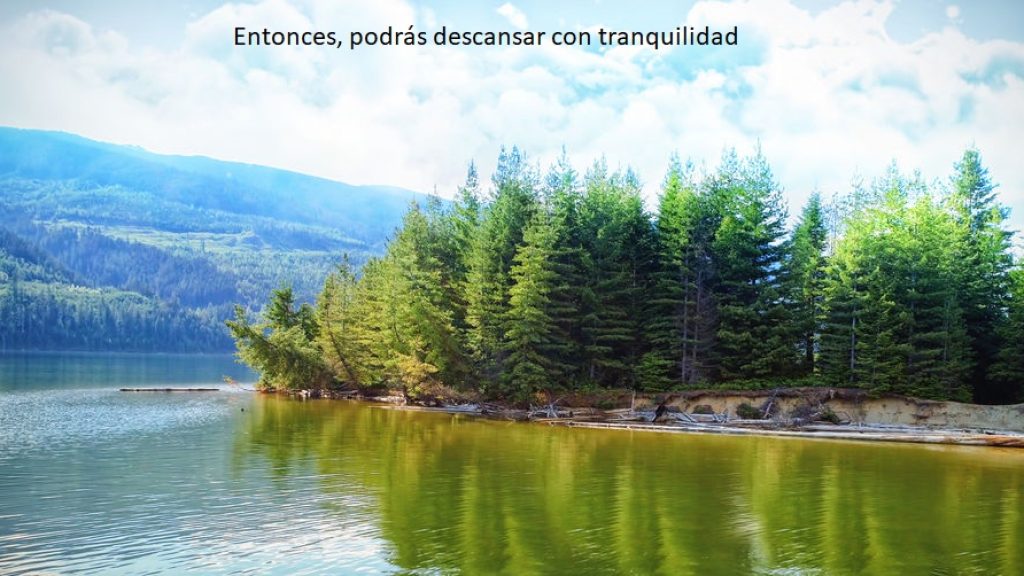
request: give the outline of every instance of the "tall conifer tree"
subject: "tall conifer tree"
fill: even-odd
[[[971,376],[974,386],[974,400],[980,402],[1005,402],[1012,399],[1013,391],[990,378],[988,372],[997,355],[1001,344],[997,327],[1004,314],[1009,286],[1008,273],[1013,260],[1010,251],[1011,234],[1003,228],[1008,212],[995,198],[995,186],[990,179],[977,150],[968,148],[956,166],[951,181],[950,202],[964,237],[959,249],[960,291],[971,351],[976,363]]]
[[[815,360],[823,317],[822,303],[825,274],[827,233],[821,199],[819,193],[813,193],[809,199],[792,234],[790,259],[788,263],[794,327],[798,337],[798,349],[801,357],[800,364],[801,371],[806,374],[814,373]]]

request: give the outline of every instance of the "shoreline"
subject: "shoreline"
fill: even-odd
[[[550,425],[596,429],[610,429],[672,433],[739,435],[874,442],[929,444],[1011,448],[1024,448],[1024,434],[1009,433],[1004,431],[979,431],[923,428],[915,429],[903,428],[891,431],[875,426],[814,425],[797,429],[775,428],[750,428],[738,426],[709,426],[700,428],[681,426],[662,425],[650,423],[580,422],[549,422]]]
[[[794,389],[773,391],[738,391],[704,390],[654,395],[636,395],[632,407],[605,409],[551,405],[519,409],[497,403],[435,403],[428,405],[411,402],[398,394],[364,395],[356,391],[261,391],[265,393],[284,395],[300,400],[319,399],[356,401],[391,409],[436,412],[564,427],[674,433],[739,435],[858,441],[1015,448],[1024,448],[1024,430],[987,424],[1004,421],[990,415],[1008,413],[1013,422],[1024,428],[1024,405],[990,406],[926,400],[897,396],[870,398],[863,392],[844,389]],[[735,405],[763,399],[771,416],[763,419],[736,418]],[[847,415],[847,419],[837,422],[818,420],[818,416],[837,412]],[[909,416],[900,410],[909,404],[918,410]],[[816,406],[817,412],[808,414],[806,407]],[[972,419],[961,415],[973,413],[981,414]],[[930,418],[946,424],[927,423]],[[657,411],[652,405],[657,398],[659,402]],[[948,425],[952,421],[967,425]]]

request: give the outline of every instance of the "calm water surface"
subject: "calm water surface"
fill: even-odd
[[[43,573],[156,574],[198,573],[307,574],[387,573],[548,574],[1024,574],[1024,451],[568,429],[484,421],[444,414],[402,411],[343,402],[302,402],[253,394],[222,384],[224,374],[250,383],[254,377],[227,357],[194,356],[4,355],[0,357],[0,574]],[[121,386],[183,386],[218,385],[219,393],[131,394],[116,391]]]

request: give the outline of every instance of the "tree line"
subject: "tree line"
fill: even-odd
[[[221,351],[229,348],[231,343],[220,322],[227,311],[210,308],[195,310],[169,306],[138,294],[109,289],[96,289],[70,285],[20,281],[17,276],[7,276],[0,265],[0,330],[0,350],[92,350],[146,352]],[[4,261],[0,251],[0,264]]]
[[[977,150],[966,150],[947,181],[928,186],[919,174],[904,175],[893,165],[883,177],[827,202],[813,193],[791,229],[778,182],[760,149],[746,158],[729,149],[716,168],[702,170],[674,158],[663,182],[656,214],[646,211],[638,177],[630,170],[611,171],[601,159],[580,175],[564,156],[542,177],[516,148],[501,151],[491,185],[485,190],[472,163],[454,201],[413,205],[384,253],[357,270],[346,261],[328,277],[316,305],[297,305],[290,288],[275,291],[261,318],[251,318],[241,306],[229,325],[243,360],[259,371],[268,388],[399,385],[412,393],[440,385],[506,399],[525,399],[536,393],[604,387],[659,391],[682,388],[817,385],[860,387],[876,392],[995,403],[1020,400],[1024,378],[1024,274],[1013,258],[1006,214]]]
[[[0,350],[57,349],[120,351],[229,351],[234,347],[223,321],[231,318],[234,302],[257,310],[282,278],[292,279],[297,299],[314,301],[326,276],[339,261],[337,242],[330,251],[310,238],[310,249],[290,249],[267,243],[267,237],[276,242],[281,237],[268,235],[266,230],[289,231],[288,224],[269,224],[265,230],[230,236],[211,234],[191,243],[188,237],[155,230],[161,241],[155,245],[118,238],[119,228],[40,220],[17,208],[5,212],[4,199],[0,199]],[[355,258],[366,258],[366,250],[357,250]],[[301,242],[300,229],[290,238]],[[46,212],[45,206],[38,206],[36,215]],[[91,205],[94,216],[102,209]],[[319,238],[325,244],[331,237]]]
[[[230,317],[231,305],[190,309],[159,301],[142,294],[104,287],[93,288],[76,281],[77,275],[63,266],[62,262],[0,225],[0,350],[44,350],[48,349],[150,351],[205,351],[230,349],[231,341],[222,324],[223,318]],[[131,263],[124,259],[126,267]]]

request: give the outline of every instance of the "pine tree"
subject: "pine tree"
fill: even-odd
[[[538,209],[536,177],[516,147],[508,153],[503,148],[499,155],[497,168],[492,180],[494,191],[493,199],[484,211],[483,221],[474,239],[469,264],[466,299],[467,303],[468,345],[474,359],[477,375],[486,385],[493,386],[498,383],[506,355],[503,344],[505,315],[509,304],[510,272],[516,250],[522,242],[523,230]]]
[[[862,207],[854,213],[846,223],[846,233],[837,246],[830,265],[825,289],[827,314],[826,331],[822,338],[821,364],[825,377],[836,384],[864,387],[880,392],[893,392],[905,379],[906,334],[908,318],[897,302],[902,296],[903,289],[893,283],[901,281],[902,274],[896,260],[907,248],[898,244],[902,238],[889,237],[898,223],[906,220],[906,196],[897,188],[892,188],[884,203]]]
[[[786,216],[780,193],[765,159],[759,151],[742,163],[736,163],[732,154],[727,154],[716,178],[712,183],[722,219],[716,231],[712,248],[716,271],[715,296],[717,303],[716,362],[718,377],[723,380],[769,378],[793,374],[795,358],[792,327],[784,297],[783,261],[787,250],[783,235]]]
[[[893,171],[875,186],[879,200],[857,211],[846,225],[846,234],[834,253],[825,286],[827,318],[825,335],[822,340],[822,371],[832,382],[866,387],[877,392],[893,392],[940,398],[963,398],[966,390],[966,373],[970,366],[965,327],[956,290],[956,225],[951,216],[934,203],[918,179],[907,179]],[[918,198],[912,205],[911,196]]]
[[[865,307],[864,270],[861,256],[856,249],[856,228],[844,240],[838,243],[828,263],[823,284],[823,305],[824,317],[817,365],[823,377],[834,385],[855,386],[859,379],[861,365],[858,353],[859,339],[862,329],[857,323]]]
[[[444,264],[438,256],[440,241],[430,218],[415,206],[406,214],[401,230],[389,247],[386,258],[394,268],[399,341],[395,366],[400,382],[413,390],[424,384],[435,381],[452,383],[462,381],[461,347],[453,324],[449,286],[450,282]]]
[[[482,207],[480,197],[478,174],[475,164],[470,163],[465,183],[459,189],[450,214],[447,219],[450,230],[450,248],[452,253],[450,260],[450,274],[453,291],[450,297],[453,305],[453,323],[464,341],[469,328],[466,318],[468,283],[471,249],[480,225]]]
[[[640,301],[645,289],[646,277],[654,261],[653,231],[644,212],[638,184],[630,174],[608,174],[604,161],[598,161],[585,176],[585,192],[580,209],[581,237],[584,250],[584,285],[581,294],[581,329],[583,357],[586,363],[584,377],[588,382],[608,386],[635,386],[637,369],[643,350],[643,313]]]
[[[517,149],[501,152],[490,198],[482,204],[474,166],[452,204],[431,197],[423,210],[413,204],[383,256],[366,261],[358,277],[347,261],[327,279],[315,309],[297,301],[291,289],[276,290],[260,319],[253,322],[241,308],[229,325],[243,359],[262,373],[262,385],[277,388],[320,387],[333,383],[400,386],[411,392],[437,384],[464,387],[522,400],[539,392],[588,385],[658,389],[745,380],[774,380],[815,372],[832,384],[929,397],[965,399],[974,380],[976,398],[1012,399],[1021,393],[1024,274],[1010,271],[1009,234],[1002,229],[1005,217],[975,151],[964,154],[949,194],[939,203],[917,175],[904,178],[893,163],[885,177],[856,190],[828,216],[817,194],[813,194],[788,240],[783,230],[786,213],[768,163],[760,151],[746,160],[727,150],[717,170],[697,178],[675,158],[667,174],[656,221],[646,213],[633,172],[612,172],[599,160],[580,181],[563,153],[542,186]],[[143,325],[147,310],[98,298],[66,318],[53,314],[46,321],[85,338],[86,326],[100,326],[105,334]],[[0,299],[0,313],[15,327],[58,308],[56,303],[36,306],[36,299],[20,299],[17,272]],[[134,331],[146,343],[168,330],[187,330],[186,319],[158,316],[150,329]],[[973,359],[985,355],[984,380],[978,380]]]
[[[1000,343],[999,332],[996,328],[1004,314],[1009,283],[1008,272],[1012,263],[1010,252],[1011,234],[1003,228],[1007,215],[1007,210],[997,202],[993,185],[976,149],[967,149],[957,164],[951,182],[950,202],[963,234],[958,256],[958,268],[962,273],[958,281],[971,350],[976,364],[971,376],[974,386],[974,400],[981,403],[1004,402],[1011,400],[1012,391],[989,380],[988,370],[998,354]]]
[[[930,397],[968,400],[970,395],[967,379],[972,364],[967,337],[967,330],[956,288],[958,276],[957,265],[957,229],[955,221],[927,195],[918,199],[910,211],[907,225],[902,230],[906,237],[907,273],[904,278],[907,283],[905,305],[911,316],[910,332],[908,339],[907,377],[906,390],[910,394]]]
[[[550,260],[554,274],[548,310],[555,328],[552,337],[552,348],[557,351],[558,361],[564,368],[563,376],[568,386],[574,386],[583,380],[584,368],[582,345],[582,319],[581,310],[584,287],[586,283],[580,211],[582,196],[576,174],[564,151],[547,176],[544,197],[554,238]]]
[[[620,350],[625,366],[622,383],[634,389],[640,388],[644,375],[643,360],[651,348],[647,335],[649,319],[647,314],[649,310],[648,301],[652,293],[653,276],[658,264],[658,251],[655,231],[640,195],[641,187],[636,177],[630,170],[623,177],[625,192],[623,200],[623,234],[622,257],[627,283],[624,294],[628,336]]]
[[[355,321],[351,334],[355,349],[362,351],[359,363],[360,383],[365,386],[379,386],[395,382],[396,375],[393,369],[395,352],[401,344],[402,336],[398,308],[400,300],[396,270],[392,262],[382,258],[372,258],[363,265],[352,303],[352,316]]]
[[[819,193],[813,193],[809,199],[792,234],[791,247],[791,256],[788,262],[790,286],[793,310],[793,320],[799,339],[798,347],[801,355],[801,371],[807,375],[815,371],[815,358],[818,347],[823,313],[822,306],[826,260],[825,252],[827,236],[821,199]]]
[[[1002,344],[991,370],[991,379],[1004,393],[1009,402],[1024,402],[1024,269],[1019,266],[1009,273],[1010,282],[1007,314],[1000,322],[998,328]]]
[[[708,331],[700,321],[702,300],[701,294],[710,292],[706,286],[709,266],[709,220],[706,207],[692,180],[692,166],[683,167],[677,158],[673,158],[663,186],[656,226],[657,269],[652,274],[650,292],[647,334],[652,347],[643,360],[643,382],[645,388],[662,389],[675,384],[689,385],[701,381],[703,353]]]
[[[364,356],[356,338],[356,326],[358,318],[354,314],[354,305],[358,289],[357,278],[346,253],[337,270],[327,277],[322,291],[318,299],[317,316],[319,327],[317,342],[323,351],[324,359],[338,380],[351,384],[359,384],[362,380],[361,361]]]
[[[236,306],[234,320],[226,322],[236,342],[240,358],[261,373],[261,387],[279,389],[324,388],[331,384],[333,377],[323,360],[323,353],[315,341],[319,328],[313,308],[306,303],[296,308],[293,292],[289,286],[274,291],[264,315],[264,321],[253,324],[242,307]]]
[[[523,242],[516,252],[510,273],[509,306],[506,314],[503,347],[507,355],[502,376],[503,392],[524,399],[537,391],[557,389],[563,381],[564,371],[558,360],[559,351],[554,342],[555,326],[549,313],[550,297],[556,276],[551,260],[554,236],[544,212],[537,211],[524,232]]]

